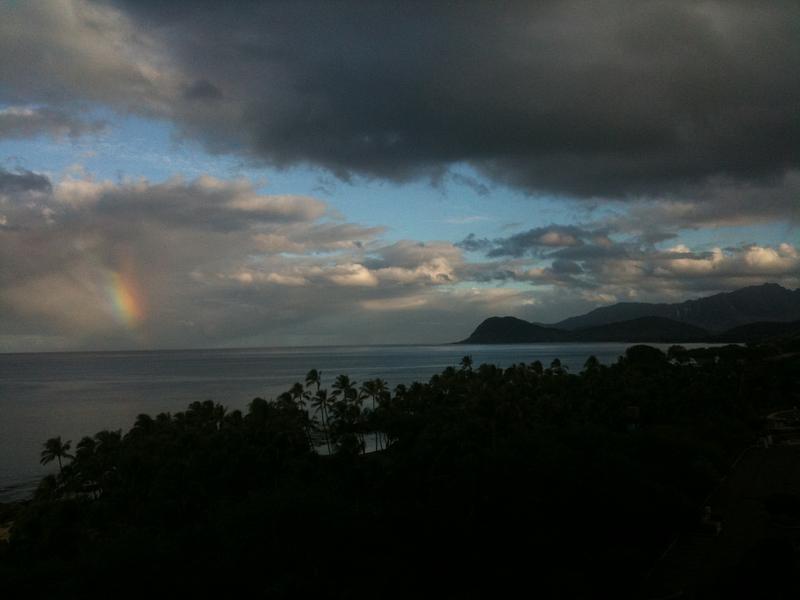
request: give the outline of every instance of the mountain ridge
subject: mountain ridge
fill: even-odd
[[[800,320],[800,289],[791,290],[774,283],[767,283],[757,286],[752,286],[677,303],[639,303],[625,302],[597,308],[587,313],[562,320],[549,326],[560,329],[574,330],[628,320],[646,316],[658,316],[704,328],[712,332],[721,332],[739,326],[757,322],[784,322]]]
[[[551,325],[529,322],[512,316],[488,318],[481,322],[469,337],[457,343],[465,344],[580,342],[702,342],[752,341],[783,332],[782,324],[791,325],[790,330],[800,321],[800,289],[789,290],[773,282],[678,303],[620,303],[595,309],[585,314],[563,320]]]

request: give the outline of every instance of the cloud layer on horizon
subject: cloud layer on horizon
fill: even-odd
[[[794,287],[800,285],[799,247],[787,241],[778,245],[750,244],[699,252],[680,245],[664,250],[616,231],[555,224],[488,241],[471,237],[461,243],[385,239],[386,229],[344,221],[317,198],[258,193],[246,180],[221,180],[206,176],[193,179],[99,181],[67,175],[55,181],[39,172],[0,170],[0,256],[13,257],[0,272],[0,348],[161,347],[285,343],[397,342],[446,342],[462,336],[488,314],[511,313],[549,322],[603,303],[626,299],[663,300],[771,281]],[[120,314],[119,281],[126,282],[135,301],[136,320]]]

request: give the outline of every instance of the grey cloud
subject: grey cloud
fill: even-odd
[[[676,232],[682,229],[697,229],[715,227],[743,226],[758,223],[781,222],[797,227],[800,223],[800,170],[791,170],[782,176],[769,181],[754,183],[734,182],[726,179],[710,181],[682,199],[664,198],[631,204],[619,217],[608,221],[607,226],[621,231],[636,232],[653,243],[674,237]]]
[[[232,264],[242,264],[249,257],[285,251],[303,253],[352,249],[362,240],[369,241],[381,232],[379,228],[363,228],[353,224],[324,222],[325,205],[315,199],[257,194],[248,183],[240,181],[221,181],[206,177],[191,181],[175,179],[159,184],[150,184],[144,181],[116,183],[66,179],[51,187],[47,177],[30,172],[10,173],[0,172],[0,180],[8,193],[0,195],[0,213],[4,226],[0,241],[0,256],[15,257],[0,274],[0,283],[13,286],[51,274],[63,279],[71,269],[76,269],[73,279],[91,281],[94,276],[78,274],[90,262],[94,273],[113,268],[125,253],[132,253],[155,271],[177,269],[183,279],[199,265],[222,272]],[[171,281],[179,292],[182,284],[166,273],[160,287],[167,290]],[[32,196],[29,188],[41,190]]]
[[[499,254],[500,260],[470,264],[464,267],[464,274],[477,281],[509,281],[530,282],[536,285],[552,285],[579,295],[584,294],[594,302],[610,302],[616,299],[636,299],[636,293],[652,302],[675,298],[690,292],[713,292],[773,281],[792,287],[800,286],[800,246],[789,241],[771,245],[749,243],[722,249],[695,251],[683,245],[661,250],[639,238],[630,238],[620,241],[607,240],[601,244],[592,241],[533,253]],[[506,240],[495,240],[500,249]],[[491,249],[486,255],[492,258]],[[506,255],[513,258],[503,260]]]
[[[222,91],[207,80],[202,79],[194,82],[185,89],[184,96],[186,99],[191,100],[212,101],[221,99],[223,96]]]
[[[580,247],[598,236],[606,236],[604,231],[590,231],[577,226],[553,224],[545,227],[535,228],[503,238],[497,238],[493,240],[477,238],[474,234],[470,234],[455,245],[468,251],[479,252],[485,252],[488,257],[494,258],[508,256],[517,258],[527,255],[540,255],[546,253],[547,249],[559,248]]]
[[[204,228],[222,231],[230,231],[248,229],[260,224],[311,222],[324,215],[326,208],[323,202],[302,196],[258,194],[250,183],[242,181],[224,181],[208,177],[201,177],[192,181],[174,179],[154,185],[144,181],[133,181],[116,184],[86,180],[65,180],[56,187],[56,198],[72,209],[65,213],[65,217],[80,220],[86,218],[86,211],[94,218],[107,218],[119,220],[154,222],[179,228]]]
[[[771,280],[794,287],[800,284],[800,249],[788,242],[774,246],[750,244],[700,252],[681,246],[662,251],[636,241],[602,241],[603,235],[581,228],[581,245],[544,247],[541,253],[476,262],[465,262],[462,249],[448,242],[383,241],[383,228],[327,221],[324,212],[313,212],[298,220],[231,217],[225,213],[262,208],[272,197],[255,193],[247,182],[212,180],[115,183],[67,179],[54,183],[50,192],[47,177],[30,172],[3,173],[7,182],[2,214],[23,227],[0,227],[0,257],[11,257],[0,271],[0,347],[18,350],[25,340],[47,339],[61,347],[82,348],[196,346],[240,344],[449,341],[460,337],[484,317],[500,312],[546,322],[617,299],[665,300]],[[133,325],[120,317],[110,291],[121,279],[133,286],[141,300],[143,318]],[[567,232],[558,224],[542,230]],[[488,287],[493,282],[508,282],[516,285]],[[204,220],[219,219],[225,226],[216,226]],[[193,205],[200,218],[187,217]],[[380,315],[381,328],[374,328],[376,315]]]
[[[557,259],[552,262],[551,268],[556,273],[572,275],[582,274],[583,270],[579,264],[573,261],[562,259]]]
[[[102,121],[87,121],[62,110],[45,107],[12,106],[10,107],[0,108],[0,139],[7,138],[28,138],[40,135],[48,135],[54,137],[77,137],[102,131],[107,125]]]
[[[635,244],[618,243],[611,245],[604,245],[588,244],[562,248],[547,254],[548,257],[556,259],[564,259],[574,261],[602,259],[614,259],[625,258],[629,256],[632,250],[636,248]]]
[[[800,286],[800,254],[797,246],[785,242],[774,245],[745,244],[732,248],[698,252],[681,245],[667,251],[661,251],[647,246],[625,245],[624,251],[614,256],[596,256],[580,261],[586,277],[594,282],[598,289],[613,290],[627,289],[641,293],[650,292],[652,298],[659,293],[668,297],[680,292],[695,290],[716,291],[773,281],[792,287]]]
[[[299,242],[312,244],[312,248],[316,250],[328,250],[341,249],[345,246],[361,250],[374,239],[384,233],[386,228],[381,226],[375,227],[365,227],[349,223],[321,223],[301,230],[293,237]]]
[[[536,228],[504,238],[494,239],[494,247],[489,250],[487,255],[491,257],[511,256],[519,257],[528,253],[540,251],[544,248],[555,248],[583,246],[585,237],[589,237],[593,234],[575,226],[552,225],[547,227]]]
[[[0,214],[13,226],[0,228],[0,257],[11,257],[0,271],[0,348],[19,350],[26,340],[49,340],[59,348],[179,347],[243,343],[248,339],[268,343],[272,335],[281,335],[281,343],[340,342],[341,323],[348,323],[348,340],[376,340],[370,311],[401,311],[423,307],[436,313],[448,306],[447,295],[427,291],[456,281],[461,251],[446,242],[423,243],[408,241],[387,244],[380,239],[384,228],[329,221],[315,203],[299,219],[257,214],[276,197],[256,194],[247,182],[203,178],[193,181],[174,179],[157,185],[143,181],[118,183],[65,179],[46,189],[46,177],[27,172],[3,173],[7,182]],[[113,290],[121,281],[130,286],[142,309],[143,319],[131,325],[115,307]],[[482,309],[477,306],[468,311],[470,323]],[[243,211],[250,215],[245,221],[229,214]]]
[[[385,262],[390,265],[409,268],[437,258],[445,258],[452,261],[460,261],[461,252],[458,248],[447,242],[420,242],[408,240],[403,240],[382,248],[378,251]]]
[[[13,97],[86,99],[174,120],[185,134],[204,140],[212,151],[241,153],[273,165],[316,164],[344,178],[359,175],[402,181],[417,177],[439,177],[451,165],[466,163],[493,179],[534,192],[573,196],[626,198],[673,192],[687,195],[719,175],[736,182],[761,182],[798,168],[800,125],[796,108],[800,94],[800,8],[796,3],[657,1],[634,4],[618,1],[591,4],[568,1],[407,5],[399,2],[237,3],[125,2],[82,4],[67,19],[34,7],[5,8],[2,54],[19,58],[0,67],[0,77]],[[108,25],[90,29],[91,22]]]
[[[457,246],[467,251],[472,252],[487,251],[493,246],[492,242],[486,238],[478,239],[474,233],[470,233],[466,238],[455,244]]]
[[[599,258],[583,262],[583,273],[564,273],[559,271],[577,271],[574,266],[556,260],[548,267],[531,267],[527,259],[513,259],[505,262],[465,263],[458,269],[463,282],[512,281],[531,284],[531,288],[507,287],[454,287],[433,294],[430,287],[408,286],[397,292],[395,286],[379,282],[374,285],[330,285],[330,280],[323,276],[310,283],[312,288],[279,284],[269,286],[269,307],[275,307],[276,315],[257,309],[264,297],[257,286],[250,286],[236,296],[231,288],[218,291],[226,298],[248,298],[245,308],[235,304],[237,314],[253,314],[254,330],[241,316],[232,330],[245,335],[261,328],[278,336],[302,335],[304,343],[319,342],[319,331],[340,331],[342,321],[348,323],[348,335],[358,342],[385,341],[387,331],[393,332],[391,339],[403,342],[455,340],[489,314],[514,314],[534,321],[551,322],[615,301],[655,301],[676,300],[771,280],[792,287],[800,286],[800,259],[795,248],[788,245],[772,248],[766,246],[746,245],[723,252],[694,252],[682,249],[667,252],[633,248],[625,258]],[[379,313],[382,325],[378,334],[370,333],[370,316]],[[375,272],[386,267],[387,262],[368,267]],[[324,298],[324,311],[317,300],[321,293]],[[334,336],[327,341],[339,341]]]
[[[159,42],[145,30],[137,30],[131,19],[103,3],[80,0],[64,0],[60,2],[38,3],[0,3],[0,54],[6,59],[0,62],[0,102],[13,106],[23,103],[35,103],[45,105],[55,110],[72,111],[83,102],[97,103],[152,116],[168,117],[178,95],[179,83],[186,80],[178,76]]]
[[[47,176],[22,169],[12,172],[6,170],[0,167],[0,194],[18,194],[22,192],[50,192],[52,188],[51,182]]]

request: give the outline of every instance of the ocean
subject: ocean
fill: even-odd
[[[629,344],[610,343],[573,344],[489,345],[429,345],[315,347],[113,352],[34,353],[0,354],[0,502],[28,497],[40,479],[56,467],[38,465],[43,441],[56,435],[73,442],[104,429],[129,429],[138,414],[182,411],[191,401],[212,399],[231,409],[244,409],[254,397],[273,398],[297,381],[303,381],[308,370],[315,368],[322,372],[324,386],[329,386],[338,374],[347,374],[357,382],[381,376],[393,388],[396,384],[425,381],[448,366],[457,366],[464,354],[472,356],[475,364],[492,363],[502,366],[539,360],[546,366],[556,357],[573,372],[580,371],[585,360],[593,354],[603,363],[613,363]]]

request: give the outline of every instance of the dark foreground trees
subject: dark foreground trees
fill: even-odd
[[[195,402],[183,413],[139,417],[128,433],[102,432],[79,441],[75,456],[58,477],[50,477],[16,518],[8,551],[0,555],[0,579],[11,597],[36,597],[49,593],[62,597],[135,596],[156,592],[188,597],[243,593],[270,598],[319,597],[504,597],[522,588],[529,597],[636,597],[641,579],[675,533],[696,523],[703,499],[742,447],[755,440],[763,415],[774,407],[798,403],[799,348],[789,342],[781,346],[735,347],[688,351],[676,348],[668,356],[650,347],[633,347],[615,364],[606,366],[590,359],[581,373],[570,373],[555,361],[548,369],[537,363],[501,368],[464,361],[423,383],[399,386],[390,394],[381,380],[359,386],[342,376],[328,395],[317,372],[273,401],[255,398],[245,412],[229,411],[212,402]],[[386,450],[364,455],[364,440],[371,438]]]

